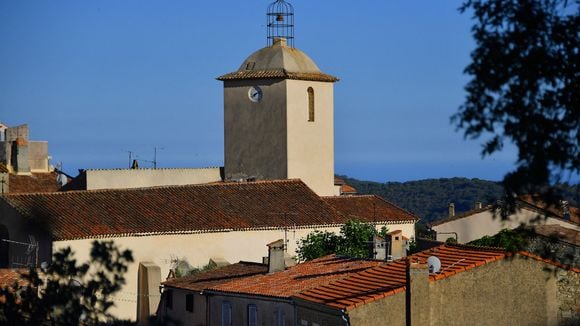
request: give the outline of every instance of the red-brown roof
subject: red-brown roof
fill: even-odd
[[[416,221],[417,217],[411,213],[391,203],[376,195],[358,195],[354,196],[341,196],[321,197],[332,206],[346,219],[355,219],[367,221],[388,221],[393,222],[412,221]]]
[[[257,275],[242,279],[232,281],[208,288],[208,290],[220,292],[265,296],[283,298],[288,298],[306,289],[313,288],[337,279],[343,278],[374,266],[384,264],[384,262],[338,257],[334,255],[330,255],[302,263],[280,272],[262,275]]]
[[[406,263],[403,258],[387,264],[370,268],[346,278],[334,281],[316,288],[304,291],[294,297],[336,308],[349,310],[370,302],[401,292],[405,290],[405,268]],[[498,250],[491,248],[483,248],[455,245],[443,245],[410,256],[411,262],[425,264],[428,256],[437,256],[442,264],[440,274],[430,274],[430,281],[439,280],[476,267],[504,258],[506,254],[503,250]]]
[[[221,81],[234,80],[261,79],[286,79],[303,80],[312,81],[333,82],[337,82],[340,78],[319,72],[291,72],[284,69],[275,69],[271,70],[258,70],[238,71],[229,73],[216,78]]]
[[[518,210],[524,207],[532,210],[544,215],[568,221],[576,224],[580,224],[580,209],[569,205],[569,210],[570,214],[569,218],[564,217],[562,210],[553,206],[548,207],[546,204],[541,201],[534,199],[533,196],[528,195],[524,196],[520,196],[517,200]],[[474,215],[486,211],[492,211],[498,208],[492,205],[488,205],[488,206],[462,213],[455,216],[446,218],[432,222],[430,226],[435,226]]]
[[[227,183],[128,189],[118,189],[60,192],[55,193],[7,195],[1,198],[24,216],[36,219],[43,225],[47,225],[55,240],[64,240],[113,236],[123,236],[171,233],[184,233],[229,230],[241,230],[280,227],[302,227],[323,226],[344,224],[351,216],[347,214],[338,214],[328,203],[336,200],[323,200],[299,180],[278,180],[241,183]],[[409,214],[394,208],[387,210],[399,215],[377,214],[377,221],[383,219],[412,218]],[[373,222],[372,215],[367,213],[356,215],[365,222]],[[348,200],[358,209],[366,211],[361,204],[353,204],[358,200],[354,197]],[[377,211],[383,211],[380,207],[391,208],[388,204],[378,205]],[[381,202],[377,199],[370,199],[366,203]]]
[[[537,225],[532,227],[533,232],[537,234],[541,235],[545,237],[552,237],[557,240],[569,243],[580,247],[580,232],[573,229],[560,226],[560,225],[555,224],[553,225]]]
[[[28,281],[22,278],[22,275],[28,273],[28,269],[18,269],[2,268],[0,271],[0,288],[11,287],[15,285],[13,284],[17,284],[20,286],[24,286],[28,285]]]
[[[30,193],[37,193],[54,192],[58,191],[57,176],[57,172],[51,172],[49,173],[32,173],[32,175],[23,175],[9,174],[9,194]]]
[[[387,264],[374,267],[341,279],[333,281],[315,288],[308,289],[294,296],[296,298],[329,306],[334,308],[350,310],[367,303],[401,292],[405,291],[405,275],[406,263],[404,258]],[[503,259],[510,254],[498,248],[481,247],[462,245],[445,244],[410,256],[409,258],[412,263],[426,264],[428,256],[436,256],[441,262],[441,268],[439,273],[431,273],[429,277],[430,281],[437,281],[480,266]],[[527,252],[519,252],[520,255],[527,257],[578,273],[580,273],[580,269],[570,267],[534,255]]]
[[[235,279],[246,278],[258,274],[263,274],[268,272],[268,265],[257,263],[240,261],[239,263],[228,265],[223,267],[189,276],[178,278],[170,279],[162,283],[164,285],[168,287],[197,291],[201,291],[207,288],[215,286],[219,284],[231,281]]]

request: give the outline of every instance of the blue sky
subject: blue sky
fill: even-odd
[[[154,147],[161,147],[158,153],[158,167],[190,167],[221,166],[223,162],[223,113],[222,84],[214,77],[236,70],[246,57],[266,44],[265,11],[270,1],[110,0],[91,1],[37,0],[37,1],[0,1],[0,121],[9,125],[29,123],[33,140],[48,140],[53,165],[61,161],[66,172],[76,175],[76,169],[128,167],[128,149],[144,160],[152,160]],[[464,99],[463,88],[468,79],[462,72],[469,61],[469,53],[475,47],[470,34],[471,16],[457,12],[461,1],[317,1],[295,0],[296,47],[307,53],[323,71],[342,78],[335,86],[335,173],[373,181],[400,181],[457,176],[498,180],[514,165],[515,151],[510,145],[501,153],[481,159],[479,141],[466,141],[448,120]]]

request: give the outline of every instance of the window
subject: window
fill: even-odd
[[[274,314],[275,320],[275,325],[278,326],[285,326],[285,313],[282,309],[278,308],[275,312]]]
[[[310,87],[307,89],[308,97],[308,120],[309,122],[313,122],[315,119],[315,108],[314,91],[312,87]]]
[[[165,293],[166,293],[165,298],[165,304],[166,308],[171,309],[173,308],[173,291],[171,290],[166,290]]]
[[[221,326],[231,326],[232,324],[232,307],[230,303],[228,302],[222,302],[221,311]]]
[[[258,324],[257,317],[258,319],[257,313],[257,309],[256,305],[252,304],[249,304],[247,307],[247,325],[250,326],[257,326]]]
[[[194,298],[193,294],[187,294],[186,297],[185,303],[185,307],[186,311],[190,312],[194,312]]]

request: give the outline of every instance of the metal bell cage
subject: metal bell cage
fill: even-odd
[[[294,9],[291,4],[283,0],[277,0],[269,5],[267,9],[267,46],[270,46],[274,44],[274,40],[278,38],[285,38],[289,47],[294,47]]]

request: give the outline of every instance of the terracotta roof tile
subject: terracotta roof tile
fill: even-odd
[[[0,271],[0,288],[8,287],[12,287],[16,283],[21,286],[26,286],[29,282],[22,278],[22,275],[28,273],[28,269],[18,269],[2,268]]]
[[[287,298],[304,290],[316,287],[334,280],[340,279],[374,266],[382,265],[385,262],[338,257],[334,255],[329,255],[294,266],[284,271],[262,275],[257,275],[242,279],[232,281],[208,288],[208,290],[220,292]]]
[[[343,224],[349,219],[347,215],[339,214],[325,201],[299,180],[279,180],[242,183],[227,183],[147,188],[76,191],[39,194],[8,194],[0,199],[12,206],[23,216],[35,219],[43,225],[47,225],[55,240],[103,237],[115,235],[120,236],[173,233],[209,232],[223,230],[242,230],[291,226],[306,227]],[[297,213],[286,216],[274,213],[291,211]],[[372,222],[368,215],[359,216],[365,221]]]
[[[376,195],[358,195],[354,196],[341,196],[321,197],[332,206],[343,216],[347,219],[358,219],[366,221],[391,221],[395,222],[404,221],[416,221],[418,218],[411,213],[391,203]]]
[[[530,228],[533,232],[539,235],[546,237],[552,237],[560,241],[566,242],[573,245],[580,247],[580,231],[569,228],[564,227],[560,225],[555,224],[553,225],[537,225]]]
[[[32,175],[23,175],[9,174],[9,194],[30,193],[35,193],[54,192],[58,191],[57,176],[57,172],[51,172],[49,173],[32,173]]]
[[[406,263],[403,258],[384,265],[373,267],[339,280],[334,280],[321,286],[303,291],[293,297],[300,299],[314,302],[341,309],[349,310],[366,303],[403,291],[405,287],[405,268]],[[443,245],[409,256],[410,261],[425,264],[428,256],[436,256],[441,260],[442,266],[440,273],[430,275],[430,280],[434,281],[446,278],[469,269],[504,258],[506,254],[503,250],[459,245]]]
[[[244,278],[258,274],[263,274],[268,272],[268,265],[257,263],[240,261],[239,263],[228,265],[223,267],[189,276],[171,279],[164,282],[162,284],[169,287],[191,290],[196,291],[201,291],[207,288],[215,286],[222,283],[229,282],[235,279]]]
[[[238,71],[226,74],[216,78],[223,81],[230,80],[259,79],[286,79],[305,80],[312,81],[335,82],[339,80],[337,77],[318,72],[303,73],[295,72],[291,72],[281,69],[277,69],[273,70],[256,70]]]
[[[563,215],[561,209],[547,206],[546,204],[540,201],[536,200],[530,195],[520,196],[516,202],[519,207],[525,207],[541,214],[545,214],[552,217],[561,219],[576,224],[580,224],[580,209],[569,205],[570,217],[568,220]],[[478,209],[468,211],[454,216],[431,222],[431,226],[435,226],[474,215],[486,211],[492,211],[497,208],[493,205],[489,205]]]

